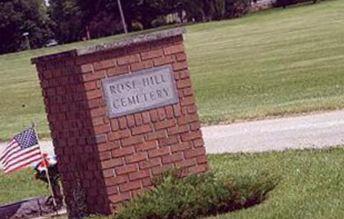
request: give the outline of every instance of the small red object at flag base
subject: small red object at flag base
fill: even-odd
[[[43,153],[42,156],[42,160],[38,163],[36,163],[32,166],[40,172],[46,171],[48,167],[51,167],[56,165],[57,163],[56,157],[48,154],[47,153]]]

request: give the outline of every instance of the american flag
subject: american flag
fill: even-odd
[[[42,158],[42,157],[36,133],[34,128],[29,128],[14,137],[9,144],[1,154],[0,157],[0,162],[2,163],[5,173],[8,173],[20,170],[29,166],[36,162],[39,162]]]

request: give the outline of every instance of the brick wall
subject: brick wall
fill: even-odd
[[[131,42],[110,47],[92,48],[97,50],[89,53],[73,51],[45,57],[40,57],[33,60],[36,64],[39,75],[52,136],[62,178],[63,187],[70,216],[76,216],[87,209],[91,213],[97,213],[108,214],[115,211],[118,204],[135,196],[145,189],[152,188],[152,178],[171,168],[181,168],[183,175],[195,174],[205,172],[208,168],[199,120],[184,47],[182,33],[169,35],[159,34],[157,38]],[[172,65],[180,103],[116,118],[108,118],[106,103],[103,97],[101,82],[103,78],[127,74],[131,72],[164,65]]]

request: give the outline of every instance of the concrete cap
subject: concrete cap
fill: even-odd
[[[63,52],[47,55],[32,58],[31,60],[32,64],[36,64],[38,62],[42,62],[56,59],[65,58],[69,58],[73,57],[86,55],[94,53],[106,51],[125,47],[143,43],[160,40],[166,38],[182,35],[186,32],[185,28],[176,28],[142,34],[130,36],[120,40],[109,43],[105,43],[93,46],[78,49],[74,49]]]

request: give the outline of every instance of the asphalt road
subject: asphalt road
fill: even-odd
[[[344,145],[344,110],[337,111],[293,117],[282,118],[248,122],[236,123],[228,125],[221,125],[205,127],[202,128],[207,153],[228,153],[251,152],[281,151],[288,149],[323,148],[334,146]],[[43,152],[54,153],[51,141],[42,141],[41,145]],[[0,150],[1,152],[7,143],[0,143]]]

